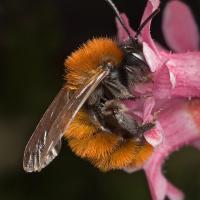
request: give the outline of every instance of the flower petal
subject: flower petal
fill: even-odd
[[[127,40],[128,39],[128,35],[127,33],[122,26],[118,19],[116,17],[116,22],[117,30],[118,34],[117,35],[119,41],[122,42]],[[129,24],[129,21],[126,15],[127,14],[121,13],[123,14],[120,14],[123,21],[130,33],[133,38],[135,35],[135,33],[132,29]]]
[[[153,83],[151,82],[147,82],[149,83],[139,83],[134,86],[132,90],[133,90],[132,93],[136,96],[140,96],[138,95],[143,96],[141,95],[151,96],[152,94]]]
[[[145,59],[147,63],[150,68],[151,72],[153,72],[157,71],[162,64],[161,60],[160,59],[153,49],[145,42],[143,42],[143,51]]]
[[[171,91],[173,87],[173,85],[171,81],[170,75],[170,71],[169,71],[168,67],[165,66],[167,65],[163,65],[161,69],[154,74],[154,82],[153,93],[155,98],[160,99],[167,99],[171,97]],[[172,75],[172,72],[171,73]]]
[[[144,102],[143,119],[143,123],[147,123],[152,121],[153,120],[152,111],[155,105],[155,99],[153,97],[150,97],[146,98]]]
[[[174,101],[172,100],[170,105],[169,103],[167,108],[166,106],[164,111],[162,111],[158,118],[161,125],[164,131],[164,141],[160,146],[156,148],[154,153],[145,165],[144,168],[147,178],[152,196],[153,200],[164,200],[165,197],[168,196],[170,200],[182,200],[183,196],[182,192],[176,188],[170,183],[167,181],[162,173],[162,165],[164,161],[169,155],[169,154],[185,145],[193,142],[200,139],[200,128],[199,124],[200,118],[200,100],[194,100],[188,101],[184,100]]]
[[[200,96],[200,53],[194,52],[187,52],[189,53],[178,54],[174,54],[170,55],[169,61],[165,64],[169,70],[170,76],[171,76],[170,81],[172,84],[172,96],[186,97],[190,98],[191,97],[195,97]]]
[[[158,69],[156,73],[154,73],[154,87],[153,91],[156,98],[160,98],[183,97],[188,97],[188,98],[200,96],[200,53],[198,52],[187,52],[189,53],[175,54],[163,54],[162,52],[163,59],[167,60],[159,70]]]
[[[146,141],[154,147],[156,147],[162,143],[163,142],[164,132],[159,122],[157,120],[155,127],[156,128],[151,129],[151,130],[144,133],[144,137]]]
[[[170,153],[174,150],[182,146],[194,141],[199,138],[200,138],[200,129],[199,125],[200,119],[200,100],[183,100],[175,101],[172,99],[170,103],[165,107],[163,111],[159,113],[158,119],[162,127],[165,132],[165,137],[164,146],[162,146],[162,151],[165,150],[165,153]]]
[[[184,196],[182,192],[171,184],[171,183],[167,181],[165,177],[163,176],[161,168],[162,164],[162,157],[158,154],[157,154],[153,156],[153,161],[151,158],[151,161],[146,165],[144,169],[146,174],[152,197],[153,200],[164,200],[166,196],[168,196],[170,200],[183,200],[184,198]]]
[[[199,46],[199,34],[197,26],[194,18],[190,10],[187,5],[180,1],[174,0],[169,2],[165,8],[163,15],[162,30],[167,43],[171,49],[177,52],[195,51],[198,50]]]
[[[144,26],[144,27],[141,32],[142,40],[148,44],[155,52],[155,53],[159,55],[158,52],[157,48],[153,40],[152,40],[150,32],[151,20]],[[141,24],[151,15],[153,11],[154,11],[159,7],[160,1],[158,0],[148,0],[147,5],[144,12],[141,22]]]
[[[170,200],[183,200],[184,199],[184,195],[183,192],[178,189],[168,181],[167,186],[167,190],[168,192],[167,193]]]

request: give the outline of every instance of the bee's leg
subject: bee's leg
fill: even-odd
[[[140,125],[138,124],[136,120],[133,119],[130,115],[123,112],[124,111],[115,110],[114,113],[113,113],[118,122],[121,127],[127,131],[128,131],[131,136],[135,136],[141,138],[143,137],[143,133],[149,130],[154,127],[155,124],[153,123],[147,123]]]
[[[106,103],[102,111],[102,113],[109,124],[112,128],[116,128],[120,132],[127,133],[124,135],[141,138],[143,137],[143,133],[149,130],[154,127],[154,123],[147,123],[140,125],[139,125],[137,121],[133,119],[131,115],[127,114],[124,107],[120,102],[114,100]]]

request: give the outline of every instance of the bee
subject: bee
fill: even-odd
[[[142,24],[133,38],[121,17],[118,10],[111,0],[105,0],[111,7],[128,36],[127,41],[121,42],[108,38],[97,38],[90,40],[77,50],[70,55],[65,61],[66,76],[65,76],[66,82],[45,113],[36,128],[27,145],[24,153],[23,166],[25,171],[30,172],[40,171],[50,163],[58,154],[61,148],[61,143],[62,137],[66,138],[69,146],[76,155],[88,160],[95,166],[104,171],[115,169],[120,169],[134,166],[139,167],[151,154],[153,150],[152,146],[146,142],[143,136],[145,131],[149,130],[154,126],[154,122],[142,124],[126,111],[128,110],[123,101],[128,100],[135,101],[138,97],[131,94],[131,89],[135,84],[149,81],[149,76],[150,72],[142,51],[142,47],[138,39],[141,30],[158,11],[154,11]]]

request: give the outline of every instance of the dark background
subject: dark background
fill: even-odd
[[[67,146],[65,141],[62,150],[58,158],[40,173],[36,174],[27,174],[23,171],[22,166],[23,152],[26,144],[41,116],[63,84],[63,62],[66,56],[84,42],[94,36],[115,36],[116,32],[113,13],[103,0],[82,0],[78,1],[66,0],[36,0],[32,1],[28,0],[0,0],[0,84],[1,88],[0,99],[0,200],[26,199],[31,200],[53,199],[86,200],[92,199],[117,200],[135,199],[140,200],[149,200],[150,197],[145,177],[142,171],[132,174],[127,174],[122,171],[114,171],[106,173],[100,172],[85,161],[75,156]],[[163,170],[166,175],[169,179],[186,193],[188,200],[200,200],[200,153],[192,148],[187,147],[178,152],[174,153],[166,163]],[[145,0],[115,0],[118,8],[129,16],[132,27],[137,29],[145,4]],[[163,45],[165,45],[160,27],[162,11],[154,20],[152,30],[153,37]],[[187,4],[191,7],[199,26],[200,24],[200,4],[199,0],[188,1]],[[162,9],[166,1],[162,1]]]

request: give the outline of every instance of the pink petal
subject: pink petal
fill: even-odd
[[[199,127],[200,117],[200,100],[183,100],[177,101],[171,100],[171,102],[159,115],[158,119],[162,127],[165,132],[165,139],[164,144],[160,150],[163,152],[165,151],[165,155],[166,155],[172,152],[176,149],[182,146],[190,143],[194,141],[199,138],[200,140],[200,131]]]
[[[151,20],[150,20],[148,24],[145,25],[141,32],[142,40],[148,44],[153,50],[158,56],[159,54],[157,48],[153,40],[152,40],[150,32]],[[159,7],[160,1],[158,0],[148,0],[147,5],[144,12],[141,22],[141,25],[143,21],[149,17],[152,13],[154,11]]]
[[[146,141],[154,147],[156,147],[161,144],[162,144],[164,135],[164,132],[159,122],[157,120],[155,127],[156,128],[151,129],[151,130],[144,133],[144,137]]]
[[[167,68],[168,68],[171,75],[170,81],[172,84],[172,90],[171,95],[174,96],[189,97],[195,97],[200,96],[200,53],[194,52],[179,54],[174,54],[170,55],[169,61],[166,64]]]
[[[150,161],[146,164],[144,168],[147,179],[149,186],[151,194],[153,200],[164,200],[165,196],[166,198],[167,188],[167,181],[164,176],[163,176],[161,167],[163,162],[162,155],[156,154],[152,156],[153,158],[154,159],[150,159]]]
[[[170,78],[170,72],[168,68],[168,67],[165,66],[167,65],[163,65],[161,69],[154,74],[154,82],[153,93],[155,98],[160,99],[167,99],[171,97],[172,88],[173,88],[173,84],[171,81],[172,78]],[[172,75],[172,72],[171,73]]]
[[[161,98],[182,97],[188,97],[188,98],[200,96],[200,53],[198,52],[191,52],[179,54],[167,54],[162,52],[160,55],[161,55],[163,60],[167,60],[165,64],[155,73],[154,74],[154,94],[156,98]]]
[[[168,193],[168,196],[170,200],[183,200],[184,199],[184,195],[183,192],[178,189],[168,181],[167,189]]]
[[[149,83],[139,83],[134,86],[132,90],[132,93],[136,96],[151,96],[152,94],[153,83],[151,82],[147,82]]]
[[[143,51],[145,59],[147,63],[150,68],[151,72],[154,72],[159,69],[159,68],[162,64],[162,62],[158,56],[150,46],[145,42],[143,42]]]
[[[146,97],[144,104],[143,119],[143,123],[147,123],[152,121],[153,119],[152,115],[152,111],[155,105],[155,99],[152,97],[148,97],[147,99]]]
[[[182,192],[175,187],[169,182],[168,182],[164,176],[163,176],[161,167],[162,165],[162,156],[158,154],[157,154],[153,156],[153,160],[152,160],[146,165],[144,169],[146,174],[152,197],[153,200],[164,200],[166,196],[168,196],[170,200],[183,200],[184,198],[184,196]]]
[[[147,178],[152,196],[153,200],[163,200],[167,196],[172,200],[179,200],[183,199],[183,195],[181,191],[177,189],[170,183],[166,180],[162,173],[162,165],[164,161],[169,155],[169,154],[187,144],[192,143],[197,140],[200,140],[200,128],[199,124],[200,120],[200,100],[193,100],[191,101],[181,100],[178,102],[172,100],[171,102],[165,110],[161,112],[158,119],[164,131],[164,140],[162,144],[157,148],[156,148],[154,153],[149,160],[145,165],[144,168]]]
[[[174,0],[169,2],[165,8],[163,15],[163,19],[162,26],[163,31],[166,41],[170,48],[177,52],[195,51],[198,50],[199,46],[199,34],[198,29],[193,16],[190,9],[189,9],[187,5],[180,1]]]
[[[127,40],[128,39],[128,35],[120,23],[118,19],[116,19],[116,24],[118,33],[117,36],[119,41],[122,42]],[[133,38],[135,35],[135,33],[132,29],[129,24],[129,21],[126,15],[127,14],[122,13],[121,16],[122,19],[130,33]]]

